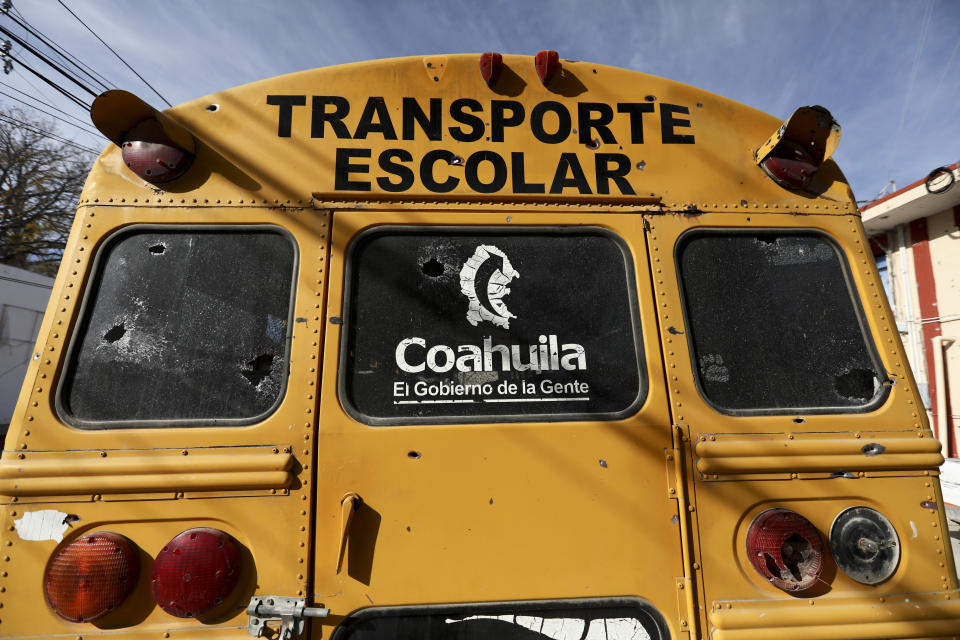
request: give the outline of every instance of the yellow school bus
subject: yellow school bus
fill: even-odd
[[[826,108],[802,106],[785,122],[718,96],[669,80],[544,53],[535,56],[486,54],[416,57],[351,64],[267,79],[158,112],[132,94],[111,90],[95,100],[91,119],[110,142],[89,174],[0,463],[3,504],[0,572],[0,638],[221,639],[225,638],[661,640],[856,639],[958,637],[960,605],[937,470],[943,459],[928,424],[847,183],[831,158],[841,132]]]

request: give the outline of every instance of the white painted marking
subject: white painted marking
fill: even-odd
[[[651,640],[651,636],[638,620],[633,618],[592,619],[585,635],[586,620],[575,618],[546,618],[518,615],[477,615],[458,619],[445,619],[446,624],[459,624],[476,620],[493,620],[515,624],[553,640],[635,640]]]
[[[475,402],[474,400],[466,399],[455,399],[453,400],[414,400],[394,401],[394,404],[446,404],[469,403]]]
[[[552,402],[575,401],[587,401],[591,399],[588,397],[581,397],[559,398],[548,397],[546,398],[492,398],[484,399],[484,402]]]
[[[913,535],[913,539],[916,539],[918,536],[918,531],[916,526],[912,519],[909,523],[911,527]]]
[[[61,542],[69,526],[65,521],[68,514],[54,510],[44,510],[32,512],[25,512],[22,518],[15,520],[14,524],[18,535],[22,540],[41,541],[49,540]]]

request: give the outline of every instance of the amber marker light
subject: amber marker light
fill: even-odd
[[[229,535],[217,529],[201,527],[185,531],[173,538],[160,552],[155,559],[151,579],[151,589],[155,600],[162,609],[173,616],[184,618],[203,616],[223,602],[236,587],[240,576],[240,557],[237,545]]]
[[[118,534],[102,531],[86,535],[61,548],[50,560],[44,575],[44,591],[48,605],[59,616],[72,622],[89,622],[102,617],[122,604],[129,596],[136,586],[140,571],[138,555],[135,545],[128,539]]]

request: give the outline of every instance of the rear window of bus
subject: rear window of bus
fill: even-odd
[[[70,425],[89,428],[253,423],[271,412],[283,397],[289,353],[289,328],[297,252],[292,236],[274,227],[170,227],[137,225],[107,238],[98,253],[57,397],[58,411]]]
[[[702,396],[719,411],[730,413],[818,413],[868,411],[882,403],[888,389],[885,374],[867,328],[865,318],[844,257],[836,243],[820,232],[764,230],[698,230],[684,235],[677,246],[677,260],[696,380]]]

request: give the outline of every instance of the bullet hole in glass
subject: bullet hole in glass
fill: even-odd
[[[106,342],[113,343],[121,339],[126,332],[125,325],[121,323],[116,325],[109,330],[104,334],[103,338]]]
[[[245,368],[241,370],[241,374],[254,386],[258,385],[262,380],[268,376],[271,372],[274,354],[270,353],[266,353],[258,356],[246,363]]]
[[[149,247],[149,251],[154,254],[163,254],[166,248],[166,246],[162,243],[158,243]]]
[[[422,264],[422,272],[429,277],[438,277],[443,275],[445,269],[443,264],[437,261],[434,257]]]
[[[874,372],[867,369],[857,368],[837,376],[834,379],[834,386],[835,390],[841,397],[867,401],[873,398],[875,394],[877,381]]]

